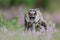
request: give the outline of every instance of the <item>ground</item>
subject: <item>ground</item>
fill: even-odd
[[[23,30],[19,30],[14,32],[10,31],[6,32],[1,31],[0,34],[0,40],[60,40],[60,33],[57,29],[53,31],[52,27],[51,29],[50,27],[47,32],[31,32],[33,33],[29,32],[24,32]]]

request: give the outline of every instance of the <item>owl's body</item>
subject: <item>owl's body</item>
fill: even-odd
[[[46,23],[45,23],[42,15],[39,9],[29,9],[27,13],[26,15],[25,13],[25,19],[24,17],[25,21],[25,30],[32,30],[30,31],[34,30],[39,31],[41,28],[42,25],[46,30],[47,28],[47,27]]]

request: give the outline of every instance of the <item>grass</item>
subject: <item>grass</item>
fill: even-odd
[[[17,23],[18,17],[16,17],[13,19],[9,21],[3,19],[1,15],[0,18],[0,28],[3,28],[1,29],[0,30],[0,40],[60,40],[60,32],[58,31],[54,32],[53,31],[51,35],[51,31],[48,31],[47,33],[43,32],[45,33],[41,33],[35,32],[37,33],[25,32],[23,31],[22,26],[18,25]],[[7,31],[4,30],[8,29],[7,30]],[[49,30],[49,29],[48,28],[48,30]]]
[[[24,31],[19,30],[19,31],[12,32],[10,31],[6,32],[6,33],[1,31],[0,34],[0,40],[46,40],[50,40],[50,39],[48,39],[48,36],[45,34],[41,35],[43,34],[36,35],[36,34],[29,33],[31,32],[27,33],[22,32]],[[53,37],[51,39],[52,40],[60,40],[60,32],[56,32],[52,34],[54,35],[50,36]],[[48,34],[50,35],[50,33]],[[23,33],[24,33],[24,34],[23,35]]]

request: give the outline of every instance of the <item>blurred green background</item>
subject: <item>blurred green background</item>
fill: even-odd
[[[3,8],[8,8],[12,6],[19,6],[23,4],[23,5],[31,7],[35,7],[44,8],[44,9],[48,8],[48,10],[51,10],[49,11],[54,10],[55,10],[60,8],[60,1],[58,0],[0,0],[0,7]]]
[[[60,0],[0,0],[0,34],[1,36],[0,36],[0,40],[10,40],[10,39],[12,40],[20,40],[21,39],[21,40],[24,40],[22,35],[20,35],[21,34],[20,31],[17,32],[17,30],[22,30],[23,29],[23,25],[24,25],[24,14],[27,13],[28,9],[30,9],[30,8],[39,8],[44,18],[45,19],[49,21],[51,21],[57,25],[55,27],[56,27],[56,29],[60,30]],[[60,34],[59,34],[60,32],[58,33],[53,34],[54,36],[52,37],[53,39],[52,40],[60,40],[60,36],[59,36]],[[29,38],[31,38],[31,36],[29,36],[27,40],[29,39],[30,40]],[[5,34],[4,32],[7,32],[8,31],[8,33]],[[40,40],[39,36],[37,40]],[[14,32],[14,35],[12,34],[12,32]],[[10,34],[14,36],[9,36]],[[11,39],[11,37],[14,37]],[[24,37],[27,38],[27,37]],[[31,39],[34,40],[34,39]],[[9,34],[9,33],[11,33]],[[9,37],[7,38],[7,37]],[[15,32],[14,31],[15,31]],[[20,34],[19,34],[20,33]],[[20,36],[19,35],[20,35]],[[22,36],[22,37],[21,37]],[[20,38],[19,37],[20,37]]]
[[[41,13],[42,13],[45,19],[46,16],[46,19],[51,20],[59,25],[60,21],[59,22],[60,18],[60,1],[58,0],[0,0],[0,13],[4,20],[9,20],[9,21],[17,16],[18,16],[18,24],[25,24],[23,23],[24,19],[24,14],[28,12],[26,11],[31,8],[40,8]],[[47,16],[48,16],[48,17],[47,18]]]

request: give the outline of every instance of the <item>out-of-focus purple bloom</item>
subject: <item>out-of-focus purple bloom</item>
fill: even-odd
[[[18,24],[22,25],[20,24],[24,24],[24,15],[23,10],[23,6],[19,6],[18,13],[19,11],[19,15]]]

